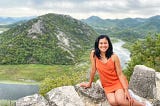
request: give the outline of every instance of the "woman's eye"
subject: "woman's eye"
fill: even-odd
[[[106,42],[102,43],[104,42],[100,43],[101,44],[108,44]]]

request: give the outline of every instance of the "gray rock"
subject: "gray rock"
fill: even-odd
[[[151,68],[146,67],[146,66],[141,65],[137,65],[134,67],[134,71],[132,75],[130,80],[129,87],[134,93],[142,97],[146,98],[151,99],[155,98],[156,92],[156,87],[155,74],[155,70]]]
[[[46,99],[42,96],[38,94],[34,94],[34,95],[27,96],[19,99],[16,101],[16,106],[49,106],[49,105]]]
[[[91,88],[88,88],[80,87],[78,83],[75,87],[75,88],[78,93],[84,96],[90,98],[88,99],[92,99],[90,100],[96,103],[101,102],[102,102],[106,100],[106,98],[105,94],[103,90],[98,84],[94,83],[93,82]]]
[[[64,87],[60,87],[53,89],[46,94],[46,97],[50,104],[50,106],[85,106],[83,102],[76,91],[75,90],[73,86],[62,86]]]
[[[158,100],[156,101],[155,101],[153,106],[160,106],[160,101]]]
[[[157,94],[156,95],[156,99],[160,101],[160,73],[158,72],[156,72],[156,88]]]
[[[41,20],[38,20],[37,22],[33,24],[31,29],[28,30],[28,36],[33,38],[33,39],[37,38],[37,34],[42,34],[42,30],[44,30],[43,24]]]

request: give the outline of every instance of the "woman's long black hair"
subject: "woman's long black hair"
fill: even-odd
[[[99,40],[105,38],[108,40],[109,46],[108,50],[107,50],[105,55],[107,58],[108,59],[112,56],[113,52],[113,49],[112,44],[110,38],[106,35],[100,35],[95,41],[94,50],[95,48],[95,55],[100,59],[101,58],[100,53],[100,51],[98,47],[99,43]]]

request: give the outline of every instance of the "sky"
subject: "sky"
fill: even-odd
[[[60,14],[69,15],[74,18],[79,19],[85,19],[91,16],[98,16],[103,19],[114,19],[133,18],[146,18],[157,15],[160,15],[160,0],[0,0],[0,17],[15,17],[34,16],[38,16],[43,15],[49,13],[53,13]]]

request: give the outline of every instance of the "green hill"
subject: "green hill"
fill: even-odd
[[[45,14],[47,15],[40,16],[38,17],[23,23],[17,25],[1,34],[0,35],[0,64],[28,64],[32,63],[39,64],[73,64],[77,62],[79,58],[86,49],[91,48],[95,39],[97,35],[97,34],[91,27],[86,24],[71,17],[66,15],[50,14]]]
[[[137,40],[137,38],[145,38],[146,35],[148,35],[148,33],[160,33],[160,15],[159,15],[148,18],[133,18],[115,19],[102,19],[98,17],[94,16],[87,18],[89,19],[81,20],[81,21],[86,23],[94,28],[97,32],[97,33],[102,34],[107,34],[111,36],[119,38],[130,42],[131,41]]]

